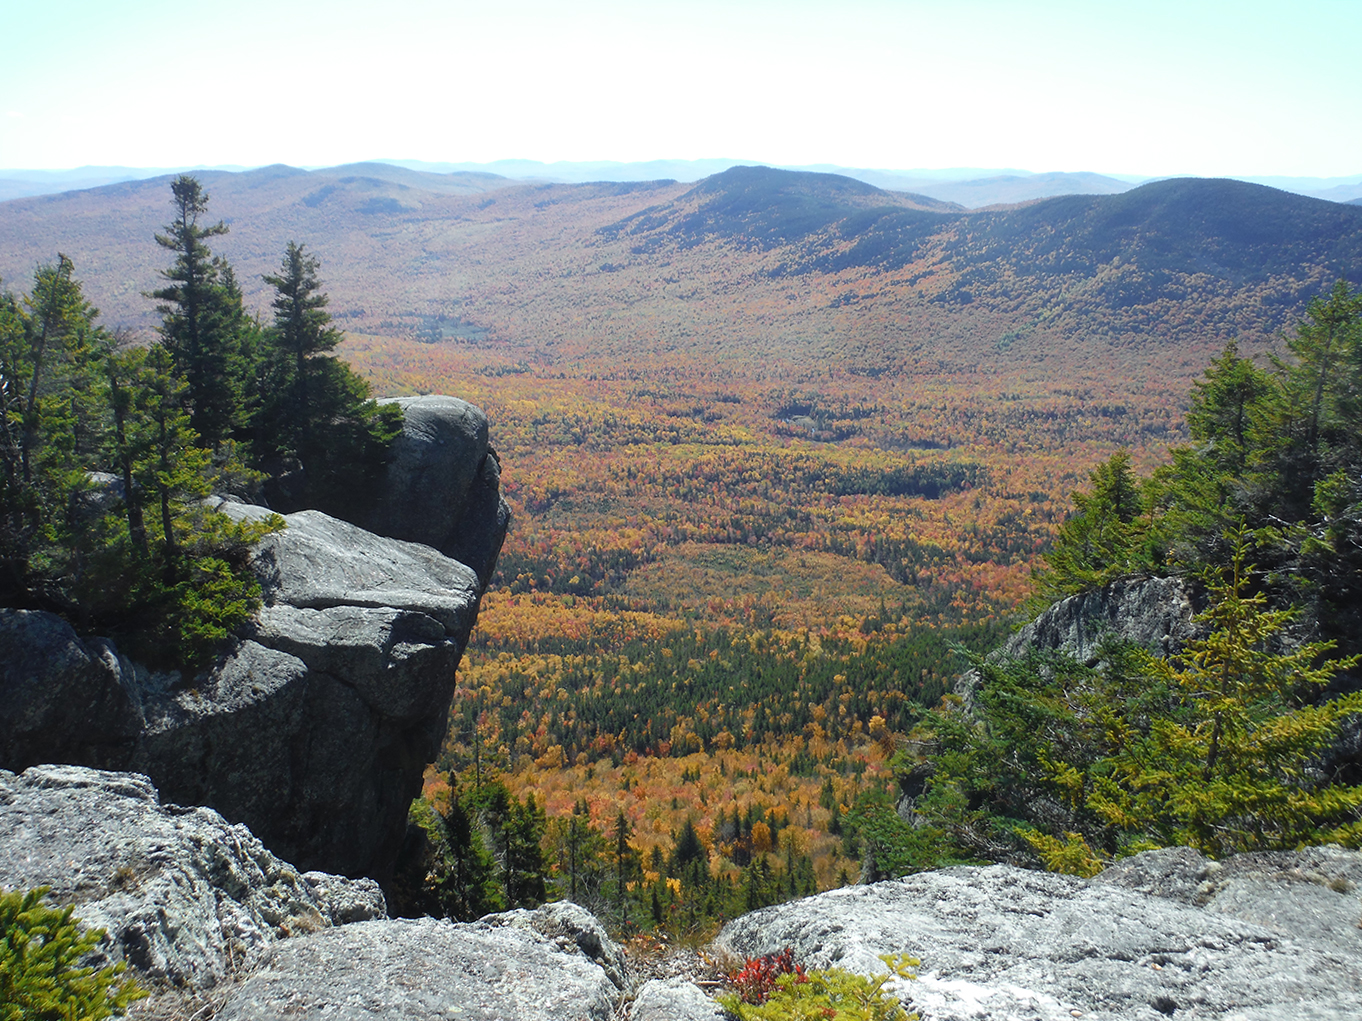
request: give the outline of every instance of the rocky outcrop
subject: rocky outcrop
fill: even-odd
[[[571,902],[561,901],[541,906],[533,910],[521,909],[486,916],[479,921],[481,925],[492,928],[505,926],[531,930],[554,941],[565,948],[570,944],[600,967],[617,989],[624,990],[627,985],[627,963],[622,950],[609,936],[604,927],[589,911]]]
[[[1004,655],[1019,656],[1029,649],[1041,651],[1063,650],[1081,662],[1093,659],[1104,635],[1137,644],[1157,655],[1165,656],[1179,649],[1198,632],[1191,618],[1197,611],[1197,592],[1181,578],[1133,577],[1115,580],[1104,587],[1070,596],[1055,603],[1018,631],[1004,646]]]
[[[99,639],[82,640],[62,618],[42,611],[0,608],[0,768],[19,769],[42,762],[70,762],[112,767],[131,760],[144,725],[133,672],[110,641]]]
[[[250,827],[272,850],[301,867],[386,880],[405,834],[408,805],[419,792],[423,767],[437,755],[459,660],[475,618],[481,586],[471,570],[425,546],[381,537],[313,510],[286,516],[287,528],[262,539],[253,556],[265,603],[253,627],[212,672],[189,683],[139,674],[146,726],[131,767],[149,773],[168,801],[207,805]],[[262,508],[226,503],[222,509],[237,518],[260,517]]]
[[[19,769],[40,762],[61,761],[147,773],[170,802],[208,806],[251,828],[273,851],[303,868],[385,879],[405,836],[408,804],[418,793],[424,767],[438,752],[460,656],[475,619],[481,587],[472,570],[426,546],[384,538],[317,512],[305,511],[285,517],[288,527],[261,540],[252,560],[263,587],[265,604],[251,628],[235,640],[215,666],[198,677],[151,673],[119,657],[109,641],[81,638],[59,617],[32,611],[0,611],[0,711],[4,768]],[[267,513],[244,504],[224,504],[223,510],[239,519]]]
[[[404,413],[403,432],[397,441],[374,507],[358,522],[378,534],[426,544],[473,568],[484,588],[489,583],[509,521],[510,511],[500,494],[500,462],[488,442],[488,423],[482,410],[455,397],[438,395],[388,399],[379,403],[400,405]]]
[[[838,966],[869,974],[885,971],[877,955],[907,953],[921,959],[918,981],[898,983],[894,991],[929,1021],[1030,1018],[1058,1021],[1071,1019],[1246,1018],[1337,1018],[1362,1016],[1362,946],[1357,889],[1362,853],[1325,848],[1292,854],[1242,856],[1217,866],[1186,850],[1147,852],[1089,881],[1003,866],[946,869],[868,886],[851,887],[748,914],[726,926],[717,941],[722,950],[750,957],[792,947],[799,962],[810,967]]]
[[[253,552],[252,565],[262,584],[264,605],[252,624],[233,639],[213,668],[193,677],[152,673],[121,657],[107,639],[81,638],[59,617],[34,611],[0,609],[0,768],[16,770],[48,761],[147,773],[170,802],[206,805],[249,827],[273,851],[304,868],[387,880],[405,835],[409,802],[419,793],[423,767],[438,754],[457,668],[509,518],[499,492],[499,467],[487,444],[487,423],[481,411],[452,397],[402,399],[408,420],[370,525],[382,535],[313,510],[286,515],[287,529],[264,538]],[[259,518],[266,509],[224,501],[220,508],[237,519]]]
[[[158,986],[202,990],[225,984],[221,1021],[259,1021],[298,1014],[343,1019],[454,1017],[527,1021],[720,1021],[722,1009],[685,978],[648,981],[629,1004],[631,984],[626,958],[593,915],[569,902],[489,916],[475,923],[385,918],[382,896],[374,882],[296,870],[269,852],[249,831],[208,809],[165,806],[144,776],[68,766],[40,766],[18,775],[0,771],[0,887],[51,886],[54,903],[75,903],[77,918],[108,931],[99,960],[125,959]],[[1090,880],[1000,866],[945,869],[872,885],[849,887],[745,915],[724,928],[714,949],[738,959],[793,949],[800,964],[880,974],[880,955],[906,953],[921,960],[917,981],[896,981],[892,990],[928,1021],[1116,1019],[1337,1018],[1362,1016],[1362,853],[1327,846],[1294,852],[1244,854],[1216,863],[1182,847],[1127,858]]]
[[[524,914],[523,925],[499,915],[465,924],[427,918],[364,922],[275,944],[258,967],[231,995],[218,1017],[219,1021],[268,1021],[293,1014],[323,1016],[338,1021],[455,1018],[465,1021],[608,1021],[623,995],[604,969],[582,950],[574,934],[545,935],[562,926],[563,920],[537,916],[569,908],[590,919],[588,913],[572,905],[554,905]],[[607,940],[603,955],[613,959],[620,951]]]
[[[22,890],[48,885],[53,904],[75,904],[75,915],[87,926],[106,929],[94,966],[123,959],[158,991],[173,987],[196,993],[227,984],[221,1019],[271,1019],[316,1011],[333,1018],[458,1018],[473,1021],[608,1021],[628,989],[625,955],[589,911],[568,902],[503,913],[466,925],[428,918],[389,920],[378,884],[317,872],[300,872],[265,849],[245,826],[230,824],[213,810],[163,804],[146,776],[70,766],[37,766],[18,775],[0,770],[0,888]]]
[[[1109,639],[1134,643],[1161,657],[1179,650],[1200,632],[1192,618],[1198,610],[1199,591],[1179,578],[1133,577],[1119,579],[1097,589],[1070,596],[1051,605],[989,655],[991,659],[1016,659],[1031,653],[1061,652],[1076,660],[1095,665],[1102,642]],[[974,696],[983,678],[973,667],[957,677],[952,689],[972,709]],[[900,815],[911,816],[913,799],[921,792],[923,779],[931,771],[924,762],[917,775],[910,777],[903,793],[908,800],[900,803]]]
[[[350,880],[320,873],[301,873],[266,850],[245,826],[230,824],[212,809],[163,806],[147,777],[71,766],[39,766],[17,775],[0,770],[0,885],[7,889],[49,886],[54,903],[76,905],[76,916],[89,926],[108,930],[99,950],[102,961],[125,960],[154,982],[207,990],[231,975],[253,968],[269,946],[285,936],[321,930],[337,924],[386,917],[382,894],[372,880]]]

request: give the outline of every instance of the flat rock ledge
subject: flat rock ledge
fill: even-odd
[[[792,947],[799,962],[810,967],[838,966],[866,974],[884,973],[880,954],[907,953],[920,959],[919,978],[892,987],[926,1021],[1121,1019],[1224,1019],[1272,1021],[1362,1018],[1362,905],[1357,890],[1362,854],[1333,847],[1289,854],[1245,855],[1215,864],[1184,848],[1137,855],[1089,881],[1001,866],[950,868],[866,886],[850,887],[751,913],[725,926],[716,949],[747,958]]]
[[[270,945],[286,937],[387,915],[377,883],[314,872],[302,873],[272,855],[245,826],[228,824],[215,810],[162,805],[146,776],[59,765],[30,767],[20,775],[0,770],[0,887],[12,890],[51,886],[50,902],[76,905],[76,916],[89,926],[107,930],[97,964],[124,959],[154,982],[205,990],[256,965]]]
[[[507,924],[494,917],[471,924],[424,918],[362,922],[275,944],[255,971],[231,993],[217,1021],[269,1021],[288,1016],[324,1017],[330,1021],[456,1018],[460,1021],[609,1021],[622,994],[606,972],[577,947],[575,941],[544,935],[530,925]]]

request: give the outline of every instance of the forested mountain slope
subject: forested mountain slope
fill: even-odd
[[[603,233],[637,239],[631,254],[652,255],[710,244],[780,252],[781,262],[764,268],[769,276],[860,273],[876,280],[872,293],[842,292],[841,302],[932,302],[943,320],[977,302],[995,312],[1024,317],[1023,330],[1044,329],[1070,336],[1094,330],[1106,334],[1152,335],[1161,340],[1191,340],[1194,328],[1236,333],[1286,322],[1290,312],[1333,280],[1354,271],[1362,254],[1362,217],[1343,206],[1236,181],[1187,179],[1162,181],[1114,196],[1068,196],[971,214],[921,197],[900,196],[829,175],[795,175],[763,168],[736,168],[702,182],[670,205],[651,208]]]
[[[1068,347],[1095,334],[1118,345],[1135,337],[1194,346],[1235,333],[1263,343],[1329,282],[1352,271],[1362,253],[1362,211],[1227,179],[1159,181],[1119,195],[1062,197],[981,212],[832,175],[737,167],[689,186],[666,183],[525,186],[486,173],[433,174],[382,164],[359,164],[308,172],[278,165],[240,174],[203,173],[219,215],[240,226],[221,244],[245,285],[248,301],[285,242],[299,236],[324,255],[335,306],[353,330],[403,336],[461,336],[520,353],[632,352],[655,336],[670,348],[702,353],[732,331],[730,294],[741,285],[744,345],[800,361],[841,356],[854,371],[858,348],[871,341],[893,348],[877,369],[889,372],[914,351],[990,358],[1002,347]],[[164,215],[165,180],[155,179],[0,204],[0,277],[21,282],[58,248],[73,258],[90,294],[112,322],[144,328],[151,320],[141,292],[155,286],[155,254],[144,242]]]

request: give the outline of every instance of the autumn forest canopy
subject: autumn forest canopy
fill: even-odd
[[[522,185],[482,175],[434,175],[369,164],[311,173],[285,168],[138,183],[0,205],[0,272],[32,287],[0,301],[4,418],[3,601],[56,609],[89,630],[202,663],[257,598],[242,568],[254,532],[232,525],[200,501],[213,490],[345,513],[372,480],[400,423],[368,396],[450,392],[486,409],[514,521],[461,670],[445,746],[412,817],[426,838],[407,849],[405,897],[411,909],[465,916],[563,893],[624,924],[687,926],[845,881],[963,860],[1010,860],[1080,871],[1142,846],[1182,841],[1212,852],[1359,837],[1353,773],[1319,773],[1318,758],[1348,711],[1356,651],[1362,462],[1362,210],[1229,181],[1163,181],[1109,197],[1074,196],[976,212],[831,176],[739,167],[696,184]],[[984,661],[1022,612],[1127,575],[1185,577],[1201,593],[1204,644],[1166,664],[1113,645],[1097,664]],[[984,681],[968,715],[950,692],[971,662]],[[902,792],[915,796],[915,826],[892,811]]]

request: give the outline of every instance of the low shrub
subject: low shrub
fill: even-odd
[[[776,986],[777,979],[784,975],[795,975],[794,983],[803,983],[808,980],[803,967],[793,964],[793,948],[787,947],[778,953],[747,960],[742,968],[730,973],[728,980],[738,1000],[745,1004],[758,1005],[765,1003]]]
[[[892,978],[916,979],[914,970],[921,962],[906,955],[881,955],[889,971],[874,977],[863,976],[837,967],[807,972],[793,962],[793,951],[788,947],[778,954],[751,959],[728,979],[735,991],[717,996],[718,1002],[741,1021],[916,1021],[918,1014],[908,1014],[897,999],[886,992],[883,985]]]
[[[16,891],[0,894],[0,1021],[95,1021],[125,1014],[130,1003],[148,995],[132,977],[124,977],[125,963],[97,969],[81,965],[105,936],[105,930],[82,930],[78,921],[72,917],[74,907],[51,908],[41,902],[49,888],[42,887],[26,892]]]

